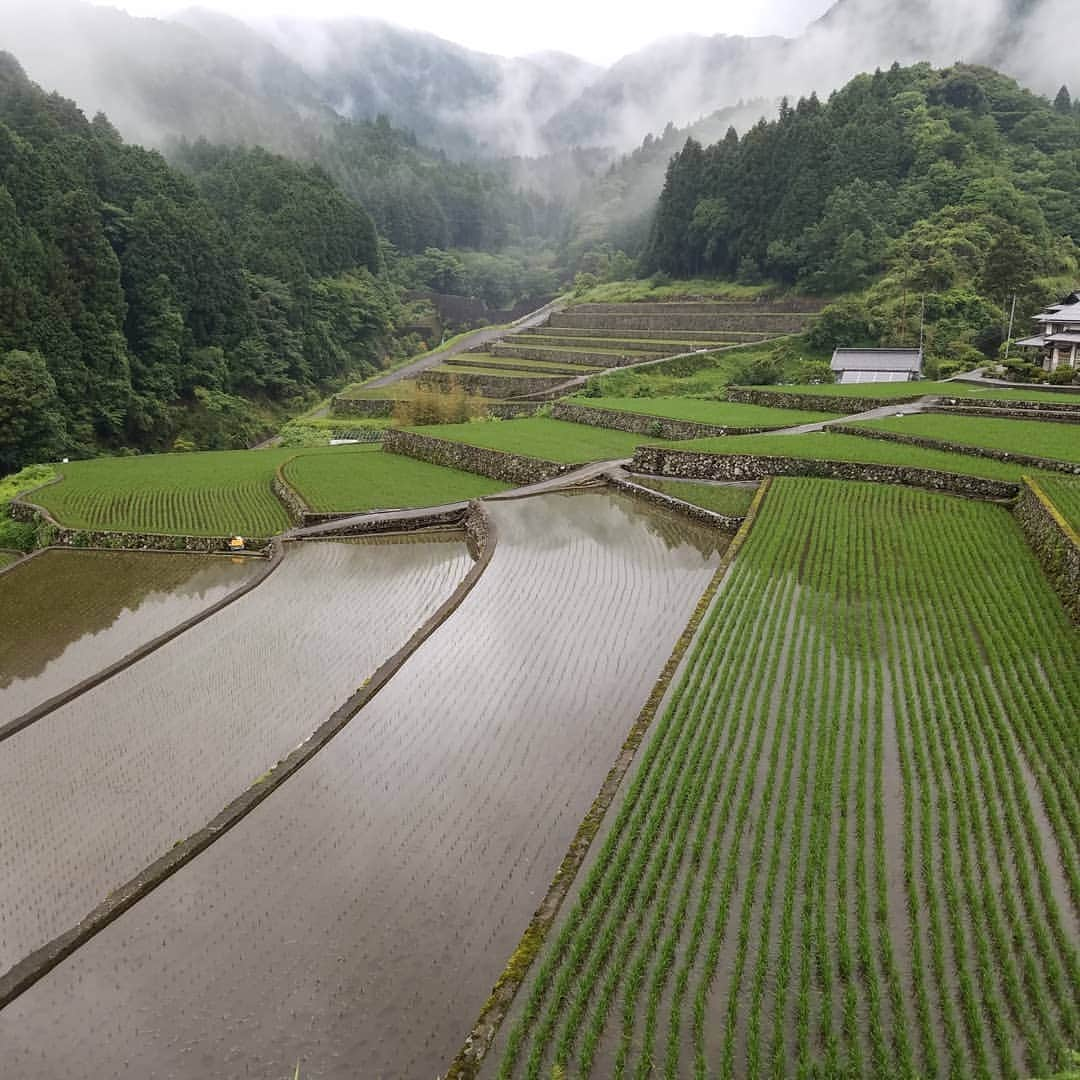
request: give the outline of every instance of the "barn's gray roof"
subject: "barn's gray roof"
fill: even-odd
[[[865,349],[839,348],[834,352],[831,364],[832,371],[858,370],[867,371],[920,372],[922,363],[922,353],[920,349]]]
[[[1051,308],[1037,316],[1034,321],[1044,323],[1053,323],[1080,324],[1080,302],[1055,308]]]

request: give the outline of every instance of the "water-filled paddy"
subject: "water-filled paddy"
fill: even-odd
[[[0,721],[8,721],[113,663],[147,641],[205,609],[242,583],[261,564],[254,561],[183,554],[48,550],[0,577]]]
[[[181,839],[209,822],[226,804],[309,735],[389,657],[449,595],[472,565],[461,537],[437,542],[309,542],[287,546],[283,564],[258,588],[130,668],[20,732],[0,746],[0,970],[78,922],[101,900]]]
[[[500,538],[493,561],[460,608],[332,743],[234,829],[0,1013],[0,1034],[10,1067],[58,1077],[69,1075],[286,1076],[299,1060],[303,1077],[432,1076],[450,1060],[540,899],[718,561],[717,537],[624,497],[596,495],[544,497],[491,505]]]

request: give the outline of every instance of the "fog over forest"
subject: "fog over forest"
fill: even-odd
[[[1080,84],[1080,53],[1058,52],[1048,69],[1044,44],[1073,16],[1074,0],[915,0],[900,5],[881,0],[839,0],[819,19],[817,2],[786,5],[782,21],[793,28],[789,37],[670,35],[677,22],[657,18],[657,41],[603,68],[576,57],[586,33],[567,21],[559,50],[508,58],[480,52],[438,37],[366,17],[249,16],[249,22],[204,8],[188,9],[162,22],[67,0],[17,1],[6,4],[0,46],[18,56],[31,78],[76,100],[89,113],[103,109],[128,138],[157,146],[176,136],[268,143],[289,152],[280,112],[296,125],[333,114],[363,120],[383,113],[426,143],[459,158],[546,154],[577,146],[629,149],[670,122],[681,126],[741,101],[829,93],[859,71],[922,60],[944,65],[960,60],[994,65],[1041,93],[1052,95],[1063,81]],[[519,52],[529,54],[527,31]]]

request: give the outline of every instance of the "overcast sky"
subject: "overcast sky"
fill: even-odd
[[[686,32],[701,34],[796,34],[831,5],[831,0],[670,0],[659,4],[605,0],[547,0],[542,4],[513,3],[506,0],[469,0],[454,4],[441,0],[202,0],[97,0],[135,14],[164,16],[188,6],[201,6],[244,17],[258,17],[273,14],[296,14],[308,17],[359,15],[377,17],[408,27],[425,30],[475,49],[511,56],[552,49],[572,53],[597,63],[608,63],[656,39]]]

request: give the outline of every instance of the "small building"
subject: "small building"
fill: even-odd
[[[1035,336],[1017,341],[1016,346],[1038,350],[1036,361],[1049,373],[1063,367],[1080,370],[1080,292],[1072,292],[1060,302],[1049,307],[1033,319],[1040,329]]]
[[[831,364],[837,383],[844,384],[896,382],[907,382],[921,378],[923,355],[922,349],[896,348],[870,348],[866,349],[838,348],[834,352]]]

